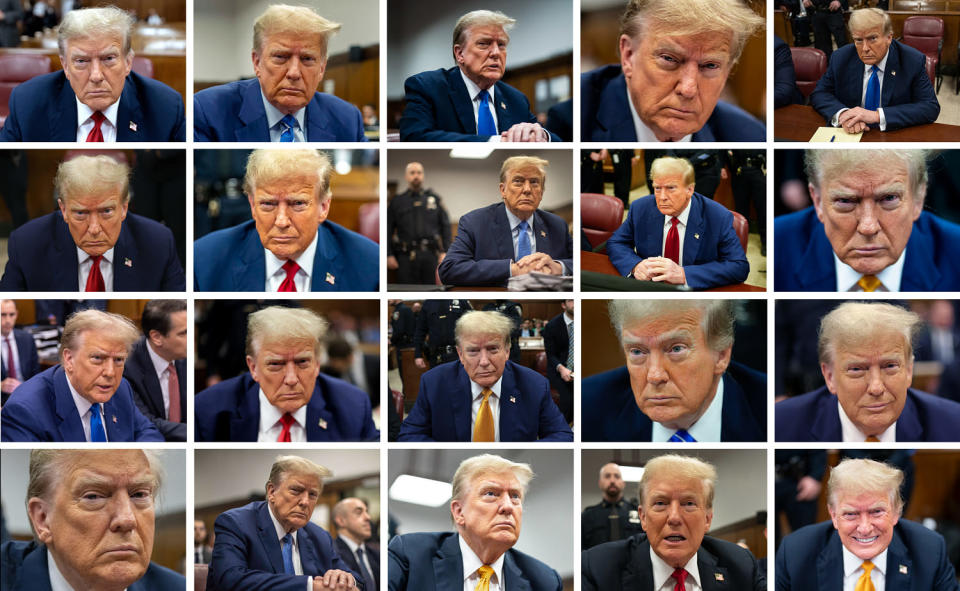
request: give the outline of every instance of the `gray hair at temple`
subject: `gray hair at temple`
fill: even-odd
[[[842,461],[832,469],[827,484],[827,505],[832,510],[836,510],[838,503],[842,496],[856,496],[866,493],[883,493],[887,495],[895,512],[902,513],[903,503],[899,491],[904,479],[903,471],[887,464],[868,459],[857,459],[849,458]]]
[[[102,195],[109,191],[114,189],[119,192],[123,203],[129,202],[129,184],[130,170],[128,166],[107,155],[102,154],[95,156],[79,156],[63,162],[58,166],[54,180],[54,184],[59,200],[66,204],[74,196]]]
[[[452,482],[452,499],[463,501],[465,495],[469,489],[473,480],[483,475],[490,474],[502,474],[511,472],[518,482],[521,489],[521,498],[525,497],[530,482],[535,476],[529,464],[515,462],[494,454],[482,454],[462,461],[455,473]]]
[[[734,331],[736,311],[734,301],[730,300],[612,300],[608,305],[608,311],[612,324],[621,343],[623,339],[623,329],[625,324],[644,321],[666,313],[696,309],[702,311],[701,324],[708,346],[715,351],[723,351],[734,343]]]
[[[282,181],[303,180],[317,185],[317,196],[322,200],[331,196],[330,183],[333,167],[330,157],[326,153],[312,149],[295,149],[291,150],[275,149],[258,149],[250,153],[247,162],[244,183],[244,192],[251,199],[258,186]]]
[[[314,354],[319,357],[328,325],[327,321],[311,310],[304,308],[291,308],[280,306],[271,306],[250,314],[248,318],[246,344],[246,354],[255,358],[263,342],[280,343],[291,343],[314,342]]]
[[[711,464],[697,458],[676,454],[667,454],[650,459],[644,466],[644,471],[638,486],[638,496],[641,507],[644,503],[644,492],[650,481],[664,475],[674,479],[678,477],[702,480],[705,505],[708,509],[712,508],[714,497],[717,474],[715,467]]]
[[[893,30],[891,18],[886,11],[876,8],[864,8],[851,11],[848,23],[848,29],[852,35],[856,32],[864,32],[880,27],[883,34],[892,34]]]
[[[818,338],[818,348],[819,362],[827,364],[832,363],[836,351],[841,348],[845,349],[863,344],[881,342],[889,342],[891,333],[902,336],[905,356],[909,361],[913,359],[912,339],[920,329],[921,318],[915,313],[895,305],[882,302],[846,302],[836,307],[821,319]]]
[[[131,14],[115,6],[105,6],[107,7],[74,9],[65,14],[58,28],[57,39],[59,53],[61,57],[61,61],[65,61],[67,43],[72,40],[85,38],[90,39],[96,38],[101,39],[113,36],[122,39],[122,51],[124,59],[132,59],[131,39],[133,29],[136,19]]]
[[[63,350],[69,350],[74,351],[80,347],[80,341],[85,332],[98,332],[113,341],[123,343],[128,353],[135,342],[140,338],[141,334],[135,324],[129,319],[121,315],[93,309],[89,309],[74,313],[66,320],[63,330],[58,354],[62,360]]]
[[[290,474],[313,476],[319,480],[321,493],[324,479],[331,477],[334,474],[327,468],[302,457],[293,455],[279,455],[276,459],[271,468],[268,480],[265,486],[266,491],[268,485],[272,484],[277,489]]]
[[[811,184],[818,189],[822,189],[825,180],[841,176],[846,173],[867,170],[891,170],[891,166],[903,166],[907,171],[911,192],[922,207],[925,197],[927,182],[927,161],[931,154],[931,150],[913,149],[856,149],[839,149],[835,150],[806,150],[804,156],[805,170]]]
[[[493,311],[471,311],[466,313],[458,319],[455,325],[455,338],[458,348],[463,338],[473,335],[495,335],[501,337],[505,345],[509,350],[511,333],[514,328],[514,321],[503,314]]]
[[[479,26],[496,26],[502,28],[505,33],[509,43],[509,31],[515,24],[516,20],[499,11],[481,10],[474,10],[460,17],[454,27],[452,40],[452,53],[456,61],[456,54],[453,47],[457,45],[463,45],[466,41],[466,37],[471,28]]]
[[[253,51],[259,55],[263,49],[264,38],[274,34],[292,34],[302,39],[309,36],[314,35],[318,37],[317,41],[322,49],[321,59],[325,61],[330,37],[341,29],[341,24],[329,20],[316,13],[312,8],[304,6],[294,6],[283,4],[275,4],[269,6],[254,23],[253,46]]]
[[[742,0],[629,0],[620,20],[620,35],[626,35],[632,39],[638,39],[649,30],[655,30],[657,33],[677,37],[708,33],[730,34],[732,38],[730,51],[731,65],[738,60],[748,39],[763,28],[765,21],[759,16]]]

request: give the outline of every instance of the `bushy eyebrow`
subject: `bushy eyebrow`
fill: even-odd
[[[659,345],[665,342],[680,340],[692,340],[692,335],[690,331],[686,329],[678,329],[659,335],[653,339],[653,345]],[[647,344],[650,340],[646,339],[640,339],[624,336],[623,341],[624,346],[643,345]]]

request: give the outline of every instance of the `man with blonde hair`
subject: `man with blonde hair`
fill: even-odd
[[[71,157],[58,166],[55,181],[59,210],[32,220],[11,233],[8,245],[9,256],[0,285],[0,291],[68,291],[72,292],[137,291],[185,291],[185,279],[171,230],[158,222],[129,212],[129,167],[108,155],[84,156]]]
[[[455,331],[459,360],[438,365],[421,376],[419,393],[413,407],[401,427],[398,441],[473,441],[477,442],[516,441],[573,441],[572,432],[550,395],[549,381],[536,371],[509,361],[510,335],[514,327],[513,321],[497,311],[470,311],[459,318]]]
[[[200,142],[277,142],[366,141],[361,113],[355,106],[335,96],[317,91],[325,73],[330,39],[342,26],[324,18],[308,7],[274,4],[269,6],[254,23],[252,62],[256,79],[246,79],[202,90],[194,95],[194,140]]]
[[[521,92],[501,81],[505,71],[507,48],[510,38],[508,32],[517,21],[499,11],[475,10],[462,16],[454,27],[452,49],[456,67],[423,72],[407,78],[405,82],[405,108],[399,124],[401,141],[421,141],[442,142],[461,141],[484,142],[488,141],[533,142],[561,141],[541,126],[531,112],[528,99]]]
[[[339,441],[379,441],[379,432],[373,423],[369,396],[362,390],[344,381],[320,373],[323,339],[329,324],[309,309],[272,306],[250,314],[247,325],[246,362],[250,372],[220,382],[198,394],[195,401],[195,441],[250,441],[273,442]]]
[[[185,140],[184,104],[180,94],[165,84],[132,72],[134,54],[131,43],[135,19],[119,7],[108,6],[73,10],[65,14],[58,28],[58,50],[63,70],[35,77],[17,86],[10,95],[8,116],[0,132],[0,142],[181,142]]]
[[[776,554],[776,591],[827,589],[864,591],[906,589],[956,591],[960,588],[942,536],[918,523],[902,518],[903,503],[899,492],[904,476],[900,469],[869,459],[845,459],[832,469],[827,486],[827,507],[831,520],[804,527],[784,537]]]
[[[377,291],[379,284],[379,248],[375,242],[334,222],[327,220],[332,202],[331,179],[334,167],[327,153],[311,149],[291,150],[261,149],[251,152],[247,161],[244,188],[250,205],[252,220],[202,236],[194,245],[194,283],[196,291],[303,292],[334,291]]]
[[[453,478],[450,511],[457,532],[413,533],[394,537],[389,544],[389,587],[391,591],[455,589],[499,590],[526,589],[533,591],[559,591],[563,588],[559,575],[554,569],[532,557],[513,549],[520,534],[524,504],[529,483],[534,476],[529,464],[515,462],[496,455],[484,454],[466,459],[459,466]]]
[[[867,132],[871,129],[894,130],[909,126],[935,122],[940,111],[940,105],[926,70],[926,56],[919,51],[894,39],[890,16],[879,8],[864,8],[851,12],[848,25],[853,42],[838,49],[830,57],[828,67],[810,98],[811,104],[824,118],[828,125],[842,128],[849,133]]]
[[[945,399],[911,388],[914,358],[912,340],[921,321],[916,314],[898,306],[881,302],[846,302],[836,307],[821,320],[818,346],[820,366],[826,385],[814,391],[776,403],[776,441],[873,442],[956,441],[960,415],[960,403]]]
[[[65,322],[60,345],[60,363],[31,378],[19,387],[0,411],[3,441],[118,442],[164,441],[163,436],[136,406],[130,384],[123,377],[123,368],[131,348],[140,335],[135,325],[126,317],[97,310],[84,310],[73,315]]]
[[[443,284],[479,286],[505,286],[510,277],[531,273],[540,273],[552,275],[570,275],[572,271],[572,239],[565,220],[556,215],[539,209],[545,187],[547,160],[534,156],[513,156],[506,159],[501,166],[499,189],[502,202],[473,210],[460,218],[456,238],[437,269]]]
[[[611,262],[623,276],[643,281],[652,281],[701,289],[743,283],[749,274],[749,265],[743,248],[733,228],[733,214],[722,205],[695,192],[694,169],[685,158],[661,157],[652,162],[650,173],[654,194],[633,201],[626,220],[607,242],[607,249]]]
[[[747,39],[763,27],[764,21],[742,0],[629,0],[622,16],[619,40],[620,64],[605,66],[583,74],[581,80],[581,140],[588,141],[763,141],[767,138],[764,124],[740,108],[719,100],[728,77],[739,58]]]

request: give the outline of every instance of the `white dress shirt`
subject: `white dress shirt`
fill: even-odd
[[[0,356],[2,360],[3,367],[6,368],[9,376],[9,368],[12,366],[15,370],[17,379],[21,382],[25,381],[22,371],[19,359],[19,353],[13,329],[8,334],[0,339]],[[8,345],[9,351],[12,355],[12,359],[8,359]]]
[[[161,388],[164,410],[164,417],[169,419],[170,397],[169,387],[170,367],[170,362],[159,356],[153,349],[148,340],[146,347]],[[179,392],[174,394],[179,397]]]
[[[629,105],[638,142],[658,142],[660,141],[652,130],[643,123],[638,114],[634,106],[629,90],[629,85],[626,92],[628,105]],[[680,142],[692,142],[692,134],[689,134],[675,141]]]
[[[265,110],[267,119],[267,123],[271,142],[279,142],[286,125],[278,125],[285,115],[285,114],[272,105],[265,96],[261,87],[261,96]],[[306,142],[305,131],[305,114],[306,106],[292,114],[297,122],[297,126],[293,129],[295,142]]]
[[[467,77],[464,73],[462,69],[458,69],[462,78],[466,86],[468,95],[471,99],[475,125],[473,130],[477,129],[479,107],[480,105],[480,87]],[[495,85],[491,85],[486,91],[489,96],[488,104],[496,129],[499,130],[499,126],[495,103]],[[490,137],[490,141],[499,142],[501,139],[499,134]]]
[[[93,412],[99,412],[104,429],[104,434],[107,441],[110,441],[107,432],[107,422],[103,410],[102,404],[95,405],[80,395],[68,378],[67,381],[69,389],[80,417],[85,436],[87,442],[91,442],[91,416]]]
[[[721,442],[722,424],[722,411],[724,388],[722,376],[717,387],[717,392],[706,411],[687,431],[697,442]],[[652,424],[651,441],[656,442],[668,442],[677,430],[668,428],[655,421]]]
[[[863,64],[864,70],[862,85],[862,92],[860,106],[865,108],[865,102],[869,79],[872,75],[872,65]],[[876,65],[878,69],[879,92],[879,96],[882,97],[882,88],[886,63],[889,56],[889,49],[883,59]],[[880,131],[886,131],[886,122],[883,107],[878,108],[879,123],[878,123]],[[844,108],[837,111],[831,120],[831,124],[835,127],[839,127],[839,115],[849,108]]]
[[[260,415],[258,431],[258,442],[277,442],[283,428],[280,418],[286,413],[271,404],[261,387],[259,391],[259,407]],[[307,404],[291,414],[295,421],[290,430],[291,442],[307,442],[305,428],[307,417]]]
[[[99,266],[101,274],[103,279],[105,292],[113,292],[113,274],[114,248],[111,248],[102,255]],[[91,256],[77,246],[78,268],[78,291],[84,292],[86,287],[88,277],[93,265]]]
[[[865,442],[867,435],[858,429],[845,413],[838,400],[837,406],[841,424],[842,438],[842,442],[853,442],[860,443]],[[877,437],[879,442],[888,443],[896,441],[896,421]]]
[[[307,248],[299,258],[294,259],[300,268],[294,277],[294,282],[298,292],[310,292],[312,283],[311,274],[313,270],[315,254],[318,240],[316,235]],[[282,284],[286,277],[286,271],[282,268],[287,260],[276,257],[269,249],[264,249],[266,271],[265,292],[277,292]]]
[[[882,283],[875,291],[900,291],[901,280],[904,267],[906,249],[904,249],[899,259],[875,275]],[[837,281],[837,290],[841,292],[862,292],[863,290],[857,283],[863,275],[841,261],[834,252],[835,270]]]
[[[652,568],[654,585],[653,586],[653,591],[673,591],[677,583],[673,576],[674,568],[669,565],[658,556],[651,547],[649,550]],[[688,574],[685,580],[685,587],[687,591],[702,591],[701,578],[700,580],[696,552],[692,557],[684,566]]]
[[[500,442],[499,417],[499,403],[502,384],[502,376],[489,388],[493,392],[488,399],[488,404],[492,414],[494,425],[494,442]],[[470,384],[471,386],[472,403],[471,408],[471,438],[476,422],[477,418],[483,399],[482,392],[484,388],[471,380]]]
[[[95,126],[92,116],[95,111],[83,103],[78,99],[76,99],[77,109],[77,121],[80,122],[77,129],[77,142],[85,143],[88,136]],[[117,122],[119,99],[102,112],[105,118],[101,125],[101,133],[103,137],[104,143],[112,142],[116,142],[117,132]]]
[[[843,568],[844,572],[843,587],[843,591],[855,591],[856,584],[860,577],[864,571],[862,567],[864,560],[856,556],[845,547],[841,546],[843,557]],[[874,567],[871,572],[870,578],[876,591],[885,591],[885,576],[887,569],[887,550],[885,550],[870,560]]]
[[[458,539],[462,557],[464,581],[463,582],[463,591],[475,591],[480,578],[476,571],[484,564],[476,555],[462,537],[458,535]],[[494,571],[489,582],[489,591],[499,591],[504,588],[503,571],[504,555],[500,555],[494,563],[489,565]]]
[[[692,196],[683,211],[677,216],[678,222],[677,229],[679,237],[679,258],[678,265],[683,266],[683,256],[685,240],[685,232],[692,205]],[[674,216],[669,216],[665,215],[661,249],[662,256],[665,256],[665,249],[668,233],[672,225],[672,220]]]

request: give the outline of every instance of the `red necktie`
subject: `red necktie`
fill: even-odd
[[[685,584],[685,580],[688,575],[687,571],[681,568],[676,568],[672,576],[678,581],[674,588],[674,591],[686,591]]]
[[[295,424],[295,420],[290,413],[285,413],[280,419],[282,426],[282,430],[278,438],[277,442],[291,442],[291,436],[290,429]]]
[[[664,249],[664,256],[676,263],[679,264],[679,234],[677,227],[679,220],[674,216],[671,221],[671,226],[667,234],[666,243]]]
[[[181,414],[179,390],[179,381],[174,363],[170,362],[168,366],[168,385],[169,405],[168,420],[172,422],[181,422]]]
[[[91,256],[92,265],[88,276],[85,288],[85,292],[101,292],[105,291],[104,280],[100,270],[100,262],[102,258],[102,255],[97,255],[95,256]]]
[[[91,116],[95,124],[93,128],[89,133],[86,139],[86,142],[104,142],[101,126],[102,122],[106,119],[102,112],[96,111]]]
[[[278,292],[295,292],[297,291],[294,279],[295,276],[300,269],[299,265],[293,259],[288,259],[281,268],[286,272],[286,276],[279,288]]]
[[[18,375],[15,366],[14,357],[13,355],[11,341],[13,337],[12,333],[3,341],[5,341],[7,352],[7,377],[13,379],[17,379]]]

